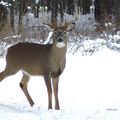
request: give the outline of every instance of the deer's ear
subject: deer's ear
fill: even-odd
[[[68,30],[68,32],[73,30],[74,29],[76,24],[74,23],[67,23],[69,24],[65,24],[64,26],[66,30],[67,32]]]

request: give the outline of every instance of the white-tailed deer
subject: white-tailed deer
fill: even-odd
[[[9,48],[6,57],[6,67],[4,71],[0,73],[0,81],[1,81],[6,77],[12,75],[13,75],[16,73],[20,70],[22,70],[23,76],[23,77],[20,83],[20,86],[26,97],[30,105],[32,106],[35,104],[34,103],[30,95],[29,94],[27,87],[30,77],[30,75],[42,75],[44,78],[46,84],[48,95],[48,109],[52,109],[52,86],[53,86],[54,93],[55,99],[55,109],[60,109],[59,105],[58,94],[58,87],[59,77],[63,71],[65,67],[66,59],[67,41],[67,37],[66,32],[71,30],[74,28],[75,24],[73,23],[65,23],[65,25],[58,27],[59,26],[52,24],[54,25],[45,24],[48,26],[52,29],[53,33],[52,35],[53,43],[54,44],[49,44],[43,45],[34,43],[30,43],[26,42],[20,43],[14,45]],[[68,26],[72,25],[71,26],[71,27]],[[52,78],[52,82],[51,81]]]

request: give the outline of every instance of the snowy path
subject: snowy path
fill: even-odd
[[[35,102],[35,106],[31,108],[28,103],[19,86],[20,81],[22,76],[20,72],[15,75],[8,78],[4,81],[0,83],[0,120],[57,120],[120,120],[120,75],[119,71],[120,65],[120,54],[112,51],[106,48],[102,51],[97,53],[96,55],[83,57],[76,55],[67,55],[67,65],[65,70],[60,79],[59,90],[59,95],[61,110],[57,111],[53,109],[48,111],[47,108],[47,95],[45,85],[43,79],[40,77],[32,77],[29,86],[29,91],[32,97]],[[5,63],[3,59],[0,59],[0,71],[4,70]]]

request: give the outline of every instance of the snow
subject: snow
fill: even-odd
[[[0,5],[7,6],[8,6],[8,3],[3,1],[4,0],[0,1]]]
[[[39,2],[39,0],[36,0],[35,3],[38,4]]]
[[[0,3],[0,4],[5,5],[6,5],[4,1],[2,0]]]
[[[19,83],[22,76],[21,72],[20,72],[13,76],[7,78],[3,81],[0,84],[0,120],[14,120],[12,119],[20,120],[120,120],[120,83],[119,70],[120,66],[119,62],[120,60],[120,56],[118,52],[112,51],[106,47],[105,47],[92,56],[81,56],[77,53],[73,55],[67,53],[67,64],[64,73],[60,76],[59,91],[59,98],[60,102],[61,110],[47,110],[47,94],[46,89],[43,78],[37,76],[31,78],[29,85],[29,91],[35,103],[34,107],[30,107],[23,93],[19,87]],[[4,70],[5,64],[5,60],[0,58],[0,71]]]
[[[53,33],[54,32],[50,31],[48,36],[47,39],[44,44],[46,44],[50,42],[50,39]]]

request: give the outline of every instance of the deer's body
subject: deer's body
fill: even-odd
[[[8,51],[6,58],[7,64],[7,71],[13,71],[13,73],[15,73],[20,70],[22,70],[26,72],[31,75],[42,75],[49,74],[57,72],[61,69],[62,71],[63,67],[62,66],[64,65],[65,61],[66,48],[57,48],[56,50],[56,46],[53,45],[55,44],[42,45],[34,43],[19,43],[9,48]],[[13,65],[15,69],[9,70]],[[16,51],[17,49],[17,53]]]
[[[10,47],[8,50],[6,57],[6,67],[4,71],[0,73],[0,81],[1,81],[6,77],[12,75],[13,75],[19,71],[20,70],[22,70],[23,74],[23,77],[20,83],[20,86],[26,97],[30,105],[33,106],[34,104],[34,103],[28,91],[27,87],[30,77],[30,75],[42,75],[44,78],[46,84],[48,95],[48,109],[52,109],[52,86],[53,88],[55,100],[55,109],[60,109],[59,105],[58,94],[58,89],[59,77],[63,71],[65,67],[66,58],[67,42],[67,37],[65,33],[68,30],[66,30],[69,24],[65,24],[64,26],[60,27],[50,25],[46,24],[53,29],[53,34],[52,36],[53,40],[53,44],[42,45],[34,43],[19,43]],[[51,81],[52,78],[52,83]]]

